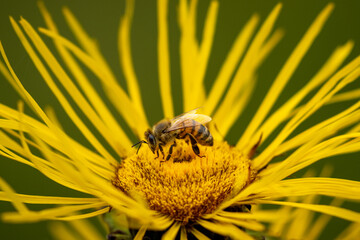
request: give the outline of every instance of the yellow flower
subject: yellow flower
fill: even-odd
[[[127,91],[120,84],[94,41],[85,32],[70,11],[65,7],[64,15],[80,46],[61,36],[49,13],[41,3],[40,6],[47,28],[40,28],[38,32],[24,18],[18,22],[11,18],[11,24],[30,58],[68,117],[87,141],[85,146],[64,128],[51,109],[43,110],[24,87],[14,71],[1,44],[0,71],[20,95],[33,114],[25,114],[23,103],[19,102],[17,110],[0,103],[0,155],[34,168],[54,182],[87,195],[83,197],[40,196],[16,193],[4,180],[0,178],[0,200],[11,202],[17,211],[2,213],[2,220],[13,223],[52,220],[70,221],[80,236],[96,238],[90,227],[83,219],[101,215],[107,225],[109,237],[123,235],[136,238],[161,236],[166,239],[195,237],[199,239],[221,235],[236,239],[251,239],[255,236],[271,235],[286,238],[316,238],[328,219],[319,217],[310,232],[306,232],[312,220],[311,212],[316,212],[344,219],[352,222],[346,235],[359,231],[360,213],[339,207],[341,200],[360,201],[360,183],[356,181],[332,178],[326,172],[317,177],[310,173],[302,177],[295,178],[289,177],[323,158],[360,151],[360,101],[348,106],[304,130],[298,127],[325,105],[360,98],[360,90],[342,90],[360,78],[360,56],[344,63],[355,43],[350,41],[336,49],[307,84],[282,104],[276,105],[277,101],[334,8],[334,4],[328,4],[317,16],[282,67],[245,130],[233,147],[224,140],[250,100],[258,78],[258,69],[283,36],[283,30],[274,30],[274,25],[283,5],[277,4],[257,30],[260,21],[258,15],[253,15],[237,36],[209,91],[205,87],[205,78],[213,45],[219,2],[212,0],[205,18],[201,41],[197,37],[197,1],[180,0],[178,7],[180,69],[184,112],[201,107],[198,112],[212,117],[212,121],[202,129],[197,125],[187,131],[191,134],[182,139],[176,139],[176,146],[172,141],[152,151],[146,144],[138,151],[132,147],[134,136],[151,146],[151,141],[144,139],[144,132],[150,128],[131,55],[130,32],[135,2],[128,0],[120,23],[118,41],[121,65],[126,82]],[[158,39],[157,48],[160,95],[165,118],[172,119],[175,115],[172,93],[168,15],[168,1],[159,0],[157,6]],[[318,195],[335,198],[332,204],[318,204]],[[44,42],[44,38],[53,39],[59,59]],[[53,225],[59,236],[72,235],[61,225]],[[50,204],[42,210],[30,210],[26,204]],[[214,138],[213,145],[201,142],[211,136],[205,134],[207,127]],[[104,91],[96,88],[90,81],[95,75]],[[262,208],[269,205],[282,207],[278,209]]]

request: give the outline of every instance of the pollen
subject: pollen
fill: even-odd
[[[184,224],[190,221],[195,221],[205,214],[211,213],[225,200],[236,194],[252,181],[254,173],[251,167],[251,163],[249,159],[243,155],[240,151],[224,142],[215,142],[213,147],[206,147],[200,146],[200,157],[194,154],[191,146],[183,141],[179,141],[169,160],[165,162],[161,154],[158,158],[152,153],[148,147],[142,147],[138,154],[135,154],[123,160],[116,169],[115,176],[112,181],[113,185],[125,193],[129,193],[134,191],[144,197],[150,209],[154,210]]]

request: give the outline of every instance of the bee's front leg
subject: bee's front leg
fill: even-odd
[[[164,152],[161,144],[158,145],[158,146],[162,154],[162,155],[164,159],[165,154],[164,156]]]
[[[169,152],[167,156],[166,161],[168,161],[169,160],[171,156],[173,151],[173,147],[176,146],[176,142],[175,139],[173,143],[170,147]]]

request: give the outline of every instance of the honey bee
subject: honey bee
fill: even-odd
[[[198,144],[206,146],[213,146],[213,138],[209,130],[204,125],[212,120],[212,118],[206,115],[196,113],[198,108],[191,111],[182,114],[170,120],[168,119],[164,119],[155,124],[152,129],[148,129],[144,134],[146,140],[142,140],[139,142],[133,145],[133,147],[140,144],[139,150],[142,143],[148,144],[151,151],[159,157],[159,151],[164,155],[163,147],[171,143],[168,154],[166,158],[166,161],[170,159],[173,149],[176,145],[176,139],[184,139],[187,137],[189,137],[194,153],[201,158],[199,147],[196,145]]]

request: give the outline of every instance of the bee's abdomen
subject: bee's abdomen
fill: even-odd
[[[210,132],[205,126],[201,125],[197,125],[196,127],[197,131],[194,133],[193,134],[194,138],[198,141],[199,144],[208,146],[212,146],[213,144],[213,138]]]
[[[178,134],[178,138],[182,138],[186,137],[187,132],[188,133],[192,135],[196,140],[199,144],[208,146],[212,146],[213,144],[213,138],[210,132],[204,125],[200,124],[195,125],[194,123],[194,126],[181,129]]]

